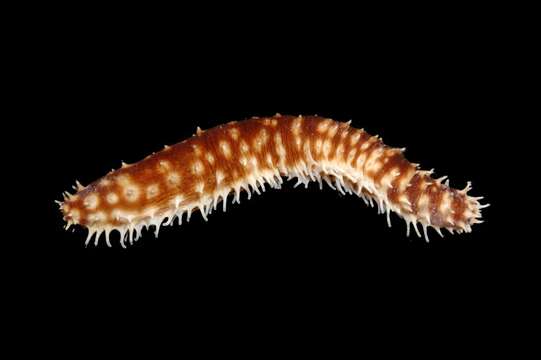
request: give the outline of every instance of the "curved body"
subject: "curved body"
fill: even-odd
[[[257,118],[221,125],[205,131],[198,129],[194,136],[182,142],[164,149],[134,164],[124,166],[85,187],[77,184],[77,194],[65,194],[64,202],[58,202],[68,226],[76,223],[89,229],[87,244],[95,234],[95,244],[103,233],[110,246],[110,233],[116,229],[120,234],[120,242],[124,247],[126,240],[131,243],[139,237],[143,227],[155,226],[157,235],[160,226],[170,224],[177,218],[180,224],[185,213],[188,220],[194,211],[199,211],[204,218],[221,202],[225,211],[228,196],[232,195],[234,202],[239,202],[241,191],[260,193],[266,186],[280,187],[284,176],[298,179],[297,185],[317,181],[321,184],[325,182],[342,193],[358,194],[367,204],[376,204],[380,212],[386,213],[390,225],[389,214],[392,210],[406,221],[408,236],[411,223],[420,237],[417,224],[421,225],[427,240],[427,227],[433,227],[441,236],[441,229],[460,232],[471,232],[471,225],[480,222],[480,210],[487,205],[480,205],[479,199],[468,195],[469,185],[463,190],[452,189],[441,179],[431,179],[431,172],[423,171],[405,159],[402,149],[388,147],[377,137],[343,123],[315,116],[276,116],[269,118]]]

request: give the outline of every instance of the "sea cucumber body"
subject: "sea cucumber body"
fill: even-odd
[[[228,196],[232,195],[234,202],[239,202],[242,190],[248,193],[264,191],[266,185],[277,188],[283,183],[282,177],[297,178],[297,185],[317,181],[320,185],[324,182],[342,193],[358,194],[367,204],[376,204],[380,212],[386,213],[390,225],[389,214],[392,210],[407,222],[408,235],[411,223],[420,237],[416,224],[421,224],[427,239],[427,227],[433,227],[439,234],[442,227],[452,232],[471,231],[471,225],[479,222],[481,208],[478,199],[468,196],[469,186],[463,190],[452,189],[440,179],[431,179],[430,172],[422,171],[404,158],[403,149],[389,148],[377,137],[343,123],[315,116],[276,116],[269,118],[257,118],[221,125],[205,131],[198,130],[194,136],[178,144],[168,147],[132,165],[126,165],[85,187],[78,184],[76,195],[67,194],[60,206],[68,226],[76,223],[89,229],[87,244],[94,234],[96,244],[102,232],[110,245],[109,235],[114,230],[119,231],[122,246],[127,239],[131,243],[139,237],[143,227],[155,226],[157,235],[160,226],[171,224],[177,217],[180,224],[185,213],[188,219],[194,211],[199,210],[204,218],[221,203],[225,210]]]

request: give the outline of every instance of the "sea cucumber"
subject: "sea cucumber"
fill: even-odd
[[[225,212],[228,198],[232,194],[233,203],[240,202],[241,192],[246,191],[249,200],[253,191],[259,195],[266,185],[279,189],[284,177],[297,180],[296,185],[318,182],[321,188],[324,181],[332,188],[342,193],[356,194],[367,204],[376,205],[379,213],[385,213],[390,227],[390,211],[394,212],[406,221],[408,237],[411,224],[420,238],[419,223],[428,242],[427,229],[431,227],[442,236],[441,228],[452,232],[471,232],[471,225],[481,223],[481,209],[488,206],[478,203],[483,198],[469,196],[470,182],[463,191],[451,188],[446,177],[435,179],[431,177],[432,171],[424,171],[404,158],[404,150],[386,146],[380,138],[350,126],[350,122],[340,122],[317,116],[283,116],[278,114],[269,118],[257,118],[224,124],[205,131],[198,128],[194,136],[173,146],[167,146],[162,150],[134,164],[125,164],[85,187],[76,181],[75,194],[64,192],[64,201],[58,201],[67,228],[75,224],[88,228],[87,245],[94,236],[96,246],[103,233],[107,244],[111,246],[110,235],[115,230],[120,233],[120,244],[125,248],[127,241],[131,244],[140,237],[142,229],[154,226],[157,237],[161,225],[171,225],[177,218],[180,225],[185,214],[188,221],[192,213],[198,209],[204,219],[221,203]]]

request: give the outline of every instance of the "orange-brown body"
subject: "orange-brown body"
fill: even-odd
[[[430,172],[422,171],[405,159],[402,150],[388,147],[380,139],[350,125],[315,116],[276,116],[269,118],[258,118],[221,125],[206,131],[198,130],[194,136],[131,165],[126,165],[85,187],[79,186],[77,194],[66,196],[61,209],[68,224],[77,224],[89,228],[89,237],[97,232],[96,242],[103,231],[109,244],[109,232],[119,230],[123,245],[125,235],[135,233],[137,238],[142,227],[153,225],[158,228],[166,218],[169,223],[175,218],[199,209],[204,216],[221,201],[225,204],[228,194],[235,192],[237,202],[241,190],[256,191],[266,183],[279,187],[282,176],[298,177],[300,183],[323,180],[339,190],[357,194],[367,202],[375,201],[381,212],[396,211],[409,224],[421,223],[425,231],[430,226],[440,232],[441,228],[459,232],[471,230],[471,225],[478,222],[481,206],[476,198],[467,196],[468,189],[456,190],[430,177]]]

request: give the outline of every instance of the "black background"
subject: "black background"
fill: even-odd
[[[359,19],[330,15],[332,22],[326,18],[253,16],[234,22],[209,19],[204,23],[183,25],[176,21],[129,19],[69,20],[47,24],[47,31],[33,33],[29,47],[33,56],[25,60],[30,76],[28,89],[37,100],[22,110],[39,114],[32,129],[40,178],[39,225],[28,223],[28,230],[37,232],[23,243],[25,257],[35,270],[31,276],[37,295],[47,298],[62,289],[62,304],[137,309],[164,304],[164,316],[204,309],[198,316],[235,319],[234,314],[255,313],[271,319],[294,313],[308,323],[345,317],[355,322],[374,311],[382,317],[412,316],[402,325],[417,321],[414,314],[435,315],[426,325],[465,320],[463,309],[476,313],[480,324],[496,322],[488,305],[513,290],[518,252],[510,250],[500,214],[502,174],[497,170],[503,159],[495,151],[497,141],[506,135],[500,121],[508,118],[511,105],[507,99],[509,76],[504,70],[509,50],[505,23],[479,13],[470,17],[386,18],[385,14],[372,22],[366,13]],[[316,114],[343,121],[352,120],[352,125],[382,136],[387,145],[407,148],[406,157],[426,169],[436,168],[436,176],[448,175],[452,185],[462,189],[468,180],[473,182],[473,193],[493,205],[483,211],[485,223],[474,226],[471,234],[439,236],[431,231],[429,244],[415,235],[406,239],[404,222],[392,214],[392,228],[387,228],[386,218],[354,196],[342,196],[328,188],[294,188],[291,184],[227,207],[228,213],[214,212],[206,224],[197,213],[187,225],[162,228],[158,239],[149,231],[133,247],[84,246],[85,231],[64,231],[61,215],[54,201],[78,179],[85,185],[120,165],[120,160],[131,163],[194,134],[197,125],[204,129],[227,122],[257,116],[270,116],[276,114]]]

